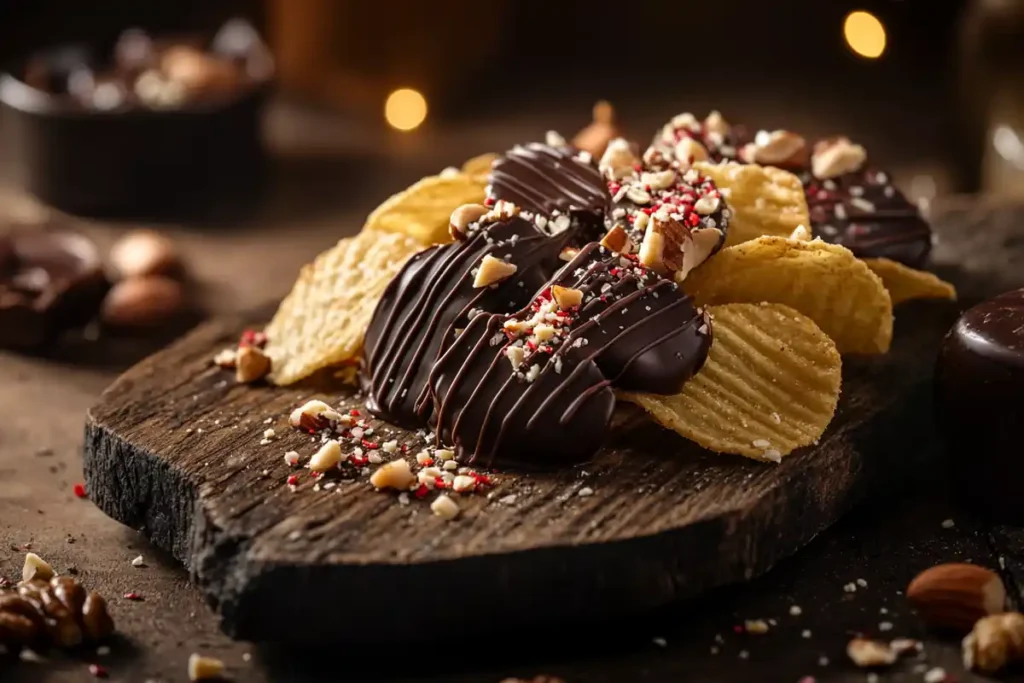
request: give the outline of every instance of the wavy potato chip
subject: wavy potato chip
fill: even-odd
[[[834,340],[841,353],[879,354],[888,351],[891,342],[893,326],[892,302],[880,278],[846,248],[826,243],[818,239],[806,242],[777,237],[761,237],[752,241],[724,249],[690,274],[683,284],[684,289],[701,305],[768,302],[788,305],[809,317]]]
[[[490,172],[493,163],[500,155],[493,153],[486,153],[474,157],[464,162],[461,169],[462,173],[472,176],[486,178]]]
[[[882,281],[889,293],[893,306],[909,300],[918,299],[940,299],[955,300],[957,296],[955,287],[932,273],[911,268],[901,263],[884,258],[861,259]]]
[[[732,162],[719,163],[697,162],[692,165],[701,173],[710,177],[721,190],[728,206],[732,209],[733,214],[727,231],[726,247],[755,239],[763,235],[790,237],[798,226],[811,226],[810,218],[803,187],[799,179],[793,174],[778,168]]]
[[[713,340],[706,364],[678,395],[667,396],[627,393],[620,396],[643,407],[662,425],[712,451],[742,455],[759,460],[777,462],[797,448],[815,443],[829,424],[837,406],[841,382],[841,358],[832,340],[809,318],[782,304],[730,304],[711,307]]]
[[[363,229],[405,234],[416,239],[423,245],[428,245],[450,242],[449,221],[452,212],[460,205],[472,203],[482,203],[485,198],[486,177],[470,175],[462,172],[453,172],[424,178],[405,190],[392,196],[371,213]]]
[[[303,268],[297,281],[265,330],[268,338],[267,352],[272,361],[271,381],[279,385],[293,384],[319,370],[356,360],[361,352],[364,334],[379,298],[388,284],[408,258],[424,248],[420,242],[403,234],[364,229],[359,235],[343,239]]]

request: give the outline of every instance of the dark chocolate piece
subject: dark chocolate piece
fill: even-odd
[[[509,201],[523,209],[549,218],[559,215],[568,215],[586,228],[582,242],[597,238],[603,231],[603,218],[610,205],[610,199],[605,182],[590,154],[568,146],[554,146],[538,143],[517,145],[495,161],[492,167],[487,193],[489,203],[499,200]]]
[[[593,456],[606,432],[614,402],[608,387],[667,394],[676,393],[703,364],[711,343],[711,325],[676,284],[639,265],[635,259],[612,253],[595,243],[585,246],[528,307],[511,316],[479,316],[441,357],[432,371],[430,382],[435,401],[438,439],[455,446],[458,460],[487,466],[515,464],[531,466],[580,461]]]
[[[454,445],[459,462],[486,467],[510,465],[540,467],[561,465],[584,461],[596,453],[606,439],[615,405],[615,397],[609,383],[585,347],[564,344],[552,354],[539,358],[527,369],[521,364],[523,371],[513,368],[506,353],[505,317],[497,315],[481,315],[474,318],[450,348],[440,357],[431,374],[431,388],[436,400],[437,435],[441,442]]]
[[[982,303],[965,312],[946,336],[936,368],[936,401],[938,424],[946,439],[953,469],[969,483],[962,491],[983,509],[1009,522],[1024,522],[1024,506],[1021,502],[1021,476],[1024,472],[1019,436],[1024,413],[1024,289],[1018,289]]]
[[[892,184],[887,173],[871,169],[866,169],[824,180],[817,179],[807,170],[801,176],[805,189],[814,234],[825,241],[849,248],[858,258],[888,258],[918,269],[926,264],[932,245],[932,236],[929,224],[922,218],[918,209]]]
[[[97,250],[91,241],[82,235],[65,230],[17,229],[0,236],[0,347],[27,348],[45,344],[61,331],[84,324],[93,318],[108,287]]]
[[[427,384],[430,368],[437,357],[453,340],[457,329],[465,327],[474,312],[507,313],[524,307],[561,264],[559,253],[571,233],[564,229],[554,238],[546,231],[552,221],[526,213],[498,218],[504,208],[502,203],[470,229],[466,239],[453,244],[434,247],[414,256],[391,282],[379,302],[367,331],[363,358],[362,385],[368,396],[368,407],[371,412],[402,426],[419,427],[426,425],[433,411]],[[475,273],[483,258],[489,255],[516,265],[517,270],[511,277],[492,286],[474,288]],[[568,225],[568,216],[561,219]]]

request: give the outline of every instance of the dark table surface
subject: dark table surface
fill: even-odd
[[[921,681],[933,667],[943,667],[953,681],[985,680],[962,671],[958,641],[927,633],[901,594],[915,573],[938,562],[968,560],[1002,570],[1014,597],[1024,573],[1024,532],[984,523],[956,505],[945,472],[945,456],[932,433],[921,434],[920,448],[894,467],[892,482],[799,554],[764,577],[634,623],[610,623],[582,632],[568,632],[537,614],[537,630],[503,642],[453,643],[441,632],[425,632],[419,645],[325,652],[283,651],[228,640],[177,564],[71,492],[81,477],[80,450],[84,413],[115,375],[166,341],[170,333],[143,338],[70,339],[44,356],[0,354],[0,543],[0,576],[18,577],[26,547],[50,561],[60,573],[76,567],[83,582],[109,596],[120,635],[109,654],[0,663],[0,681],[92,681],[86,663],[101,662],[115,681],[185,681],[188,655],[199,652],[226,660],[235,681],[306,681],[353,680],[490,681],[547,674],[568,681],[806,681],[867,681],[869,672],[855,668],[843,653],[852,633],[924,639],[924,652],[878,674],[880,681]],[[453,148],[381,137],[376,150],[361,149],[340,164],[331,157],[279,157],[271,189],[247,215],[229,222],[214,217],[164,227],[180,244],[208,314],[252,308],[285,294],[301,264],[341,236],[357,231],[366,213],[386,195],[422,175],[498,145],[472,133]],[[940,264],[959,263],[965,302],[1024,282],[1024,207],[974,198],[950,198],[932,206],[937,225],[976,230],[975,247],[953,251],[940,244],[935,255]],[[0,215],[37,221],[46,211],[15,191],[0,187]],[[106,246],[126,227],[88,221],[83,228]],[[733,628],[747,619],[769,619],[770,629],[765,635],[737,634]],[[466,619],[486,618],[486,605],[459,605],[455,595],[452,608],[464,610]],[[993,251],[982,244],[1004,245],[997,270],[975,254]],[[533,135],[512,125],[497,134],[498,144]],[[120,599],[127,590],[143,593],[141,603]],[[134,568],[130,561],[141,553],[148,566]],[[317,623],[295,623],[295,629],[317,629]],[[857,592],[843,590],[852,581]]]

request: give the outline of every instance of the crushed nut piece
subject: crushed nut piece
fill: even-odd
[[[548,130],[545,136],[545,144],[551,147],[563,147],[567,145],[565,138],[556,131],[552,130]]]
[[[382,465],[370,476],[370,483],[379,490],[390,489],[401,491],[407,490],[417,481],[417,477],[412,473],[409,463],[402,458]]]
[[[455,451],[448,449],[437,449],[435,452],[435,456],[442,461],[446,461],[454,459],[455,455]]]
[[[554,285],[551,289],[552,298],[553,298],[561,310],[567,310],[579,305],[582,302],[583,292],[580,290]]]
[[[343,422],[343,417],[324,402],[319,400],[310,400],[302,406],[293,410],[289,417],[289,424],[294,428],[306,431],[319,431],[327,428],[331,422]]]
[[[762,619],[755,620],[746,620],[744,626],[745,631],[750,634],[759,635],[767,633],[769,630],[769,624]]]
[[[322,473],[336,467],[341,460],[342,453],[340,444],[334,439],[323,444],[320,448],[311,458],[309,464],[310,470],[317,473]]]
[[[459,514],[460,510],[456,502],[446,495],[442,494],[431,503],[430,508],[434,514],[444,519],[449,520],[453,519]]]
[[[146,566],[143,555],[139,555],[131,561],[131,565],[136,568],[142,568]]]
[[[475,490],[477,481],[473,476],[459,475],[455,477],[452,486],[453,490],[460,493]]]
[[[865,148],[860,145],[853,144],[847,137],[836,137],[820,141],[816,144],[811,158],[812,172],[814,176],[820,179],[830,179],[859,170],[865,163],[867,156]]]
[[[812,237],[810,230],[805,226],[801,224],[795,228],[789,237],[789,239],[797,241],[810,241]]]
[[[188,672],[189,680],[194,682],[211,680],[222,678],[226,670],[224,662],[216,658],[203,656],[197,653],[190,654],[188,662]]]
[[[236,358],[236,378],[239,383],[251,383],[259,380],[269,374],[271,367],[271,359],[259,348],[255,346],[243,346],[238,350]]]
[[[640,161],[633,151],[628,141],[623,138],[616,138],[609,143],[599,163],[599,170],[608,180],[620,180],[633,174],[635,165]]]
[[[467,236],[469,226],[480,219],[491,210],[481,204],[466,204],[460,206],[453,211],[450,217],[449,232],[452,238],[456,240],[462,240]]]
[[[848,643],[847,653],[851,660],[859,667],[889,666],[897,660],[897,655],[887,643],[861,638],[854,638]]]
[[[787,130],[777,130],[773,131],[759,131],[755,137],[753,159],[757,164],[774,165],[792,163],[798,163],[801,156],[805,154],[806,148],[806,142],[803,137]]]
[[[602,239],[600,245],[615,253],[628,254],[632,252],[633,248],[632,242],[627,232],[620,225],[614,225]],[[639,214],[645,216],[647,214]]]
[[[55,573],[52,567],[44,560],[35,553],[29,552],[25,557],[22,574],[22,578],[24,582],[29,582],[35,580],[40,580],[47,581],[54,577]]]
[[[232,369],[236,368],[237,348],[225,348],[216,354],[213,360],[214,364],[223,369]]]
[[[1012,662],[1024,661],[1024,615],[1017,612],[986,616],[978,621],[971,632],[962,640],[962,654],[965,667],[990,674],[999,671]]]
[[[707,149],[699,142],[690,137],[685,137],[675,145],[674,152],[677,161],[685,167],[687,165],[697,161],[706,161],[709,157]]]
[[[482,260],[479,266],[474,280],[473,287],[478,288],[486,287],[504,280],[514,274],[518,268],[515,265],[496,258],[488,254]]]
[[[724,136],[728,135],[730,131],[730,124],[724,118],[718,110],[712,110],[704,121],[704,127],[705,131],[715,133]]]

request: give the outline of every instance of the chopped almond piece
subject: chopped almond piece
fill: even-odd
[[[581,290],[563,287],[555,284],[551,289],[551,293],[553,298],[561,310],[567,310],[579,305],[582,301],[583,293]]]
[[[620,225],[614,225],[601,240],[601,245],[613,252],[618,253],[627,254],[632,251],[632,243],[627,232]]]
[[[516,265],[505,262],[490,255],[486,255],[482,260],[475,277],[473,285],[476,288],[486,287],[506,279],[515,273],[517,269]]]

